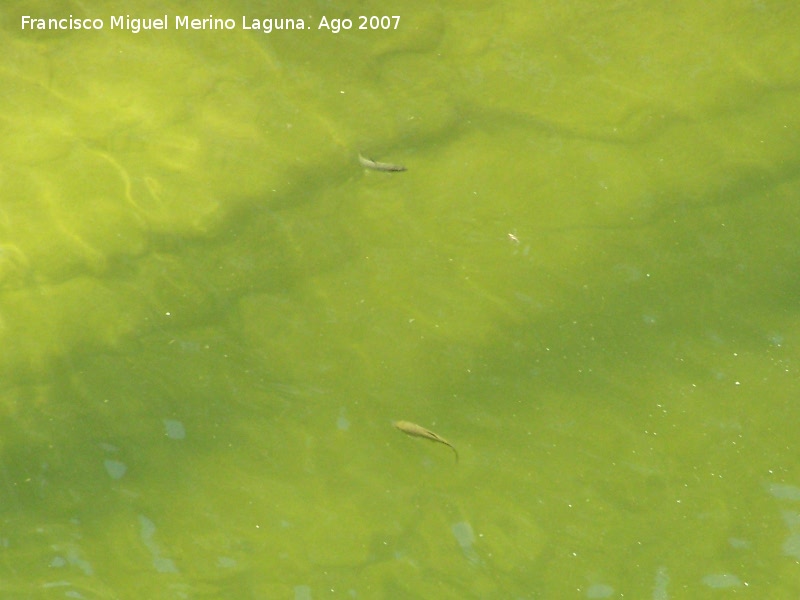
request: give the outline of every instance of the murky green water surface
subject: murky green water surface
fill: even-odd
[[[624,4],[485,2],[364,4],[228,2],[189,9],[183,2],[142,4],[131,17],[167,17],[170,30],[134,32],[109,28],[115,5],[55,1],[4,4],[0,90],[0,596],[11,598],[605,598],[796,597],[800,589],[800,462],[797,451],[800,142],[799,9],[791,2]],[[105,21],[100,31],[21,31],[21,15],[93,18]],[[307,30],[262,32],[242,29],[242,18],[304,18]],[[235,30],[177,31],[175,16],[234,18]],[[395,431],[394,419],[411,420],[447,438],[460,452]],[[398,30],[357,31],[361,15],[400,15]],[[358,165],[358,153],[408,166],[405,173],[370,172]],[[353,19],[354,29],[336,34],[316,29],[322,17]]]

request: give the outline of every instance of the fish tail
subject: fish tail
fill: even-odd
[[[448,443],[447,444],[453,451],[455,455],[455,461],[457,465],[459,462],[459,456],[458,452],[454,446]]]

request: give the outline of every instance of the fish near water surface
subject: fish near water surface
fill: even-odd
[[[405,166],[398,164],[383,162],[378,162],[359,154],[358,156],[359,164],[364,167],[374,170],[388,172],[402,172],[407,170]]]
[[[456,464],[459,462],[459,456],[455,447],[446,440],[437,434],[417,424],[406,421],[393,421],[393,426],[404,433],[410,436],[423,438],[446,445],[452,449],[455,455]]]

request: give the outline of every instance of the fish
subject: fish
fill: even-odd
[[[393,426],[404,433],[410,436],[423,438],[446,445],[452,449],[455,455],[456,464],[459,462],[459,456],[455,447],[446,440],[437,434],[417,424],[402,420],[393,422]]]
[[[402,172],[407,170],[405,166],[397,164],[382,162],[378,162],[368,158],[359,153],[358,158],[360,166],[374,170],[388,172]]]

